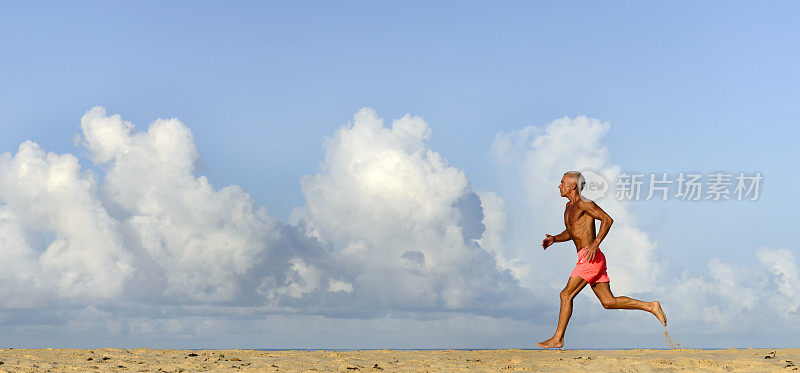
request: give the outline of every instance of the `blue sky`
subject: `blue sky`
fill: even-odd
[[[48,2],[5,4],[0,11],[0,39],[5,55],[0,61],[0,151],[14,154],[21,143],[30,139],[49,152],[76,154],[83,169],[95,169],[100,181],[107,169],[91,162],[88,150],[73,142],[82,132],[79,118],[92,107],[101,106],[144,130],[157,118],[177,118],[190,129],[200,155],[195,175],[205,175],[216,190],[235,183],[279,222],[289,223],[292,209],[309,203],[301,188],[300,177],[322,172],[326,151],[322,144],[363,107],[370,107],[388,122],[408,113],[422,117],[431,127],[426,144],[467,176],[474,189],[494,192],[505,200],[510,221],[504,237],[508,246],[519,248],[558,227],[561,211],[547,211],[553,222],[546,227],[526,226],[523,216],[538,207],[522,204],[523,177],[514,166],[500,166],[490,155],[495,136],[531,126],[542,127],[558,118],[584,116],[611,123],[602,141],[610,153],[610,162],[629,172],[761,172],[765,177],[758,202],[637,201],[627,204],[641,230],[656,244],[655,256],[673,265],[674,274],[687,270],[703,275],[710,258],[721,258],[735,265],[750,265],[759,247],[785,248],[796,257],[798,245],[785,234],[793,231],[790,201],[780,191],[799,182],[795,169],[798,108],[800,73],[796,68],[800,39],[795,20],[798,5],[790,2],[749,3],[741,2],[608,3],[578,2],[569,4],[450,2],[271,2],[122,2]]]

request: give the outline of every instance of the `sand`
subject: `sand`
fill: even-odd
[[[243,371],[314,372],[324,371],[341,372],[457,372],[461,371],[480,372],[530,371],[543,372],[581,371],[586,372],[656,372],[679,371],[730,372],[792,372],[800,367],[800,349],[748,349],[702,350],[694,349],[660,350],[639,349],[635,350],[472,350],[405,351],[389,350],[347,351],[266,351],[244,350],[186,350],[118,349],[105,348],[101,349],[0,349],[0,371],[16,372],[21,371],[131,371],[135,372],[154,371]]]

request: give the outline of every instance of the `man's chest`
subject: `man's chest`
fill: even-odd
[[[565,222],[568,227],[577,224],[584,224],[587,219],[588,215],[586,215],[585,211],[574,209],[567,207],[565,211],[564,216]]]

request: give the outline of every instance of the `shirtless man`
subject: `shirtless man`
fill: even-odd
[[[583,175],[576,171],[570,171],[564,174],[558,187],[562,197],[569,198],[564,215],[566,229],[555,237],[547,234],[542,244],[543,250],[556,242],[573,241],[578,251],[578,262],[560,296],[560,312],[556,331],[553,337],[537,344],[541,348],[562,348],[566,328],[572,313],[573,298],[589,283],[605,309],[635,309],[649,311],[666,327],[666,317],[658,301],[645,302],[624,296],[614,296],[610,290],[609,279],[606,272],[606,262],[604,254],[599,250],[599,245],[609,232],[613,219],[594,202],[582,199],[580,193],[584,185]],[[595,219],[602,221],[597,235],[595,225]]]

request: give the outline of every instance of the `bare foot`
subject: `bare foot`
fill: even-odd
[[[537,346],[544,348],[559,348],[563,347],[563,340],[558,341],[553,338],[552,338],[545,341],[537,343]]]
[[[660,302],[656,301],[652,302],[651,303],[651,304],[653,308],[651,312],[658,318],[665,327],[667,325],[667,321],[666,316],[661,306],[660,307]]]

